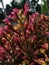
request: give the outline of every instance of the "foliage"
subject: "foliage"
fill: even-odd
[[[23,8],[25,1],[26,0],[21,0],[21,2],[20,3],[16,2],[18,1],[12,0],[11,4],[13,8],[15,7],[19,9]]]
[[[47,0],[42,0],[43,4],[44,3],[42,7],[42,13],[46,15],[48,15],[49,8],[48,7]]]
[[[30,65],[38,65],[36,64],[40,65],[44,65],[48,64],[49,65],[49,16],[46,16],[42,14],[41,16],[38,12],[37,14],[37,12],[31,15],[28,15],[28,12],[29,8],[27,4],[27,2],[24,7],[24,10],[19,10],[16,8],[14,8],[10,15],[2,21],[5,22],[5,26],[4,27],[0,27],[0,57],[1,65],[17,65],[21,64],[24,65],[22,64],[27,65],[25,64]],[[17,22],[17,25],[15,26],[13,26],[12,21]],[[9,18],[12,20],[11,22],[9,19]]]

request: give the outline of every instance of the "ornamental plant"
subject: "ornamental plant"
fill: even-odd
[[[37,12],[32,14],[33,15],[28,15],[28,12],[29,8],[27,4],[27,2],[24,7],[24,10],[18,10],[17,8],[13,9],[13,10],[9,16],[6,16],[8,17],[4,19],[3,22],[5,22],[5,26],[1,27],[0,28],[0,65],[49,65],[49,16],[46,16],[42,14],[41,15],[38,13]],[[16,25],[14,26],[13,26],[12,22],[13,20],[15,24],[16,21]]]

